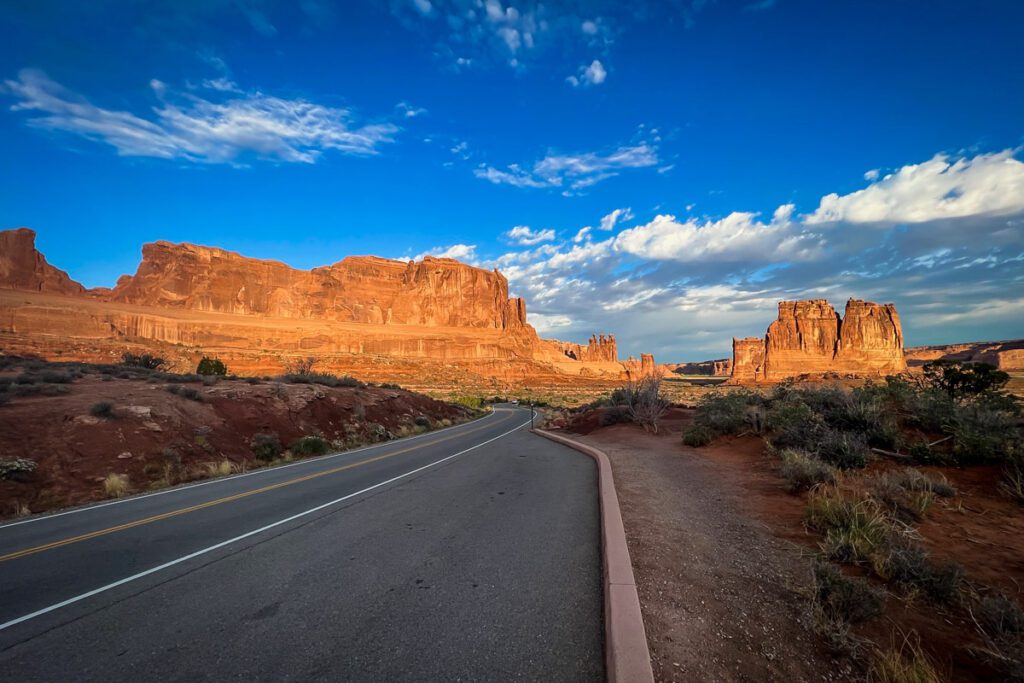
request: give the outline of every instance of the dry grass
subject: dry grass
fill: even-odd
[[[208,476],[213,477],[227,476],[237,471],[236,467],[229,459],[224,459],[220,461],[208,462],[204,463],[204,467]]]
[[[871,683],[941,683],[949,679],[942,675],[921,648],[919,638],[916,634],[902,636],[901,642],[895,642],[888,649],[875,651],[871,659],[866,679]]]
[[[107,497],[115,498],[119,498],[127,495],[130,485],[129,478],[125,475],[114,473],[110,473],[103,481],[103,488]]]

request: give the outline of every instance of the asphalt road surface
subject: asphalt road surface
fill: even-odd
[[[529,411],[506,406],[480,421],[350,452],[0,526],[0,681],[232,680],[603,680],[602,594],[596,466],[589,458],[528,432]]]

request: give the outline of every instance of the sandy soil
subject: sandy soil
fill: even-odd
[[[676,410],[663,424],[660,435],[654,436],[631,424],[617,425],[591,431],[580,439],[604,450],[611,459],[631,553],[657,681],[788,681],[852,680],[851,663],[830,656],[811,630],[806,598],[801,595],[809,580],[808,549],[775,534],[752,515],[746,499],[752,495],[773,495],[780,486],[756,467],[739,470],[682,445],[680,439],[685,413]],[[730,450],[747,463],[758,458],[759,441],[736,443]],[[781,511],[792,522],[793,512]]]
[[[675,408],[656,437],[629,423],[599,428],[599,411],[582,414],[569,425],[574,434],[609,453],[615,475],[656,673],[659,680],[823,680],[856,677],[858,669],[848,660],[832,657],[812,630],[807,609],[810,560],[822,538],[804,528],[803,518],[808,496],[787,494],[777,471],[778,461],[765,454],[762,439],[753,436],[721,438],[706,448],[684,447],[680,437],[692,411]],[[944,475],[959,493],[951,499],[938,498],[915,529],[934,562],[953,561],[964,567],[967,592],[981,596],[997,590],[1020,602],[1024,596],[1024,514],[1018,505],[999,492],[1000,468],[994,466],[917,468],[933,476]],[[854,627],[853,636],[883,648],[899,642],[900,634],[918,633],[924,651],[952,681],[999,681],[999,674],[976,653],[983,645],[966,606],[945,608],[889,590],[885,615]],[[862,471],[849,473],[842,486],[854,490],[864,486],[865,478],[903,465],[879,458]]]

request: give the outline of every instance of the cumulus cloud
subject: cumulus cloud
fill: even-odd
[[[596,59],[589,65],[581,66],[577,74],[568,76],[566,80],[574,87],[584,87],[602,84],[606,79],[607,73],[604,67],[600,61]]]
[[[1024,212],[1024,163],[1014,158],[1012,149],[996,153],[983,154],[970,158],[955,158],[939,153],[927,162],[905,166],[863,189],[846,195],[830,194],[822,198],[818,207],[805,221],[810,224],[841,222],[886,226],[901,223],[916,223],[971,216],[1001,216]]]
[[[530,246],[555,239],[556,235],[555,231],[552,229],[534,230],[527,226],[515,226],[506,233],[506,236],[517,244],[521,245]]]
[[[3,82],[6,92],[18,99],[11,110],[28,113],[28,126],[73,134],[113,146],[120,155],[180,159],[204,163],[238,163],[248,158],[293,162],[314,163],[326,150],[353,155],[376,155],[382,146],[391,142],[399,129],[391,123],[356,124],[351,110],[325,106],[302,99],[283,99],[257,91],[242,93],[228,87],[227,80],[211,81],[208,87],[223,93],[223,99],[213,100],[191,95],[168,99],[171,94],[163,83],[155,80],[150,84],[159,102],[146,118],[129,112],[102,108],[48,78],[42,71],[22,70],[17,78]]]
[[[476,176],[496,184],[506,184],[518,187],[541,188],[563,187],[577,190],[585,188],[617,175],[624,170],[649,167],[658,165],[657,148],[652,144],[642,142],[634,145],[621,146],[607,154],[592,152],[576,154],[564,154],[550,153],[533,164],[531,170],[527,171],[517,164],[511,164],[503,170],[483,163],[473,171]]]
[[[482,264],[502,269],[516,293],[527,297],[531,316],[564,317],[566,324],[547,328],[550,335],[583,342],[593,331],[616,331],[622,353],[652,352],[664,362],[728,357],[732,336],[762,335],[781,299],[824,297],[841,307],[848,296],[897,303],[909,345],[1019,336],[1024,298],[1015,295],[1024,283],[1024,201],[1018,187],[1021,163],[1008,151],[962,158],[937,157],[924,163],[907,165],[847,195],[829,195],[814,203],[809,214],[799,214],[793,204],[783,204],[767,216],[741,210],[719,217],[661,214],[614,234],[626,209],[605,215],[606,238],[595,242],[591,225],[564,232],[572,238],[506,253]],[[835,211],[822,221],[821,205]]]

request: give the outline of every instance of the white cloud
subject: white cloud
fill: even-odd
[[[505,171],[483,164],[473,171],[475,175],[496,184],[507,184],[519,187],[541,188],[546,187],[567,187],[577,191],[617,175],[623,170],[655,166],[658,162],[657,149],[649,143],[639,143],[635,145],[620,147],[607,155],[592,152],[577,154],[560,154],[550,153],[534,164],[531,171],[526,171],[517,164],[510,164]]]
[[[600,222],[599,229],[603,231],[611,231],[618,223],[632,220],[634,216],[630,208],[628,207],[614,210],[603,217]]]
[[[596,35],[598,32],[598,27],[596,22],[591,20],[584,20],[581,25],[581,29],[584,34],[591,35]]]
[[[833,193],[822,198],[819,207],[805,219],[808,224],[836,222],[885,225],[923,222],[972,216],[1004,216],[1024,211],[1024,163],[1014,158],[1012,149],[996,153],[979,155],[972,158],[952,158],[941,153],[924,163],[905,166],[865,188],[843,196]]]
[[[469,245],[460,243],[448,246],[434,247],[426,251],[411,257],[411,260],[420,261],[427,256],[432,256],[438,258],[449,258],[471,263],[476,259],[476,245]]]
[[[863,176],[865,180],[870,181],[874,181],[878,179],[880,172],[878,169],[872,169],[865,172]]]
[[[758,221],[755,213],[735,212],[720,220],[706,220],[702,223],[693,217],[681,222],[671,215],[660,215],[647,224],[623,231],[615,239],[615,248],[632,255],[654,260],[669,260],[682,262],[701,261],[749,261],[765,263],[808,260],[819,256],[823,245],[819,235],[805,231],[799,224],[791,222],[792,205],[783,205],[777,209],[770,224]]]
[[[220,77],[215,79],[205,79],[203,82],[203,87],[222,92],[228,92],[237,93],[241,91],[237,84],[229,78],[225,77]],[[159,81],[153,81],[150,85],[160,84],[153,88],[160,95],[165,88]]]
[[[564,328],[572,325],[573,321],[569,316],[556,314],[552,315],[528,312],[528,322],[542,334],[556,333],[560,328]]]
[[[515,226],[506,233],[506,236],[519,245],[530,246],[543,242],[555,240],[556,234],[553,229],[534,230],[527,226]]]
[[[153,118],[144,118],[128,112],[103,109],[56,83],[37,70],[22,70],[16,80],[5,80],[5,90],[20,100],[11,110],[32,113],[27,123],[34,127],[70,133],[109,144],[121,155],[184,159],[204,163],[236,163],[247,157],[293,162],[314,163],[324,151],[331,150],[354,155],[377,155],[380,146],[392,141],[399,129],[391,123],[353,125],[351,110],[324,106],[302,99],[282,99],[256,91],[216,101],[185,95],[178,104],[165,100],[166,86],[155,80],[152,85],[161,103],[152,110]]]
[[[403,101],[396,105],[396,109],[406,118],[413,118],[427,114],[428,112],[425,108],[412,106],[408,103]]]
[[[573,238],[573,242],[578,244],[586,239],[589,239],[590,234],[592,230],[592,226],[587,226],[582,228],[575,234]]]
[[[413,5],[417,11],[426,16],[430,15],[433,9],[432,3],[428,0],[412,0]]]
[[[571,75],[565,80],[575,87],[584,87],[598,85],[604,82],[607,76],[607,71],[599,60],[595,59],[590,65],[581,66],[576,75]]]

